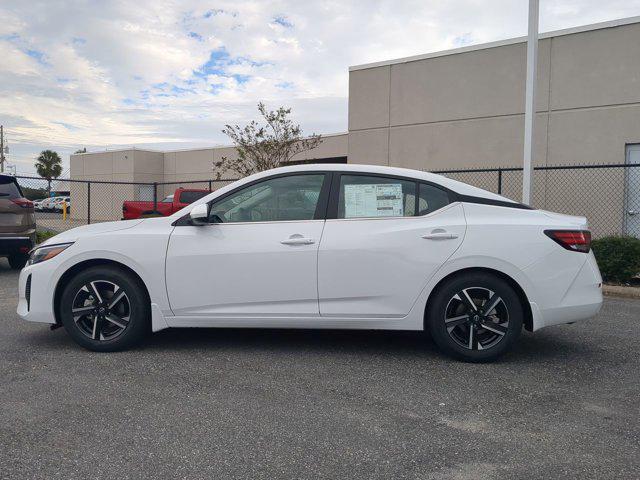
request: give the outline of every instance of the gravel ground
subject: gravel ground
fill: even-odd
[[[488,479],[521,478],[640,478],[640,301],[608,299],[600,316],[578,325],[553,327],[533,334],[524,333],[518,347],[500,362],[486,365],[463,364],[440,356],[429,338],[417,333],[249,330],[169,330],[155,334],[143,348],[116,354],[97,354],[77,348],[62,329],[50,331],[47,326],[22,322],[16,314],[17,276],[0,258],[0,423],[0,478],[203,478],[273,479],[280,478]]]

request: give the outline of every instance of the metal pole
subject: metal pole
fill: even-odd
[[[212,190],[212,182],[210,179],[208,182],[209,192],[213,191]]]
[[[531,205],[531,193],[533,190],[533,137],[535,114],[535,96],[537,61],[538,28],[539,18],[539,0],[529,0],[528,34],[527,47],[527,60],[525,102],[524,152],[524,159],[522,201],[526,205]]]
[[[499,168],[498,171],[498,189],[497,193],[500,194],[502,194],[502,173],[503,173],[501,168]]]
[[[91,205],[91,182],[87,182],[87,223],[90,224],[91,222],[91,217],[90,213]]]
[[[0,125],[0,173],[4,172],[5,161],[4,146],[4,138],[3,127],[4,126]]]
[[[156,212],[157,210],[157,205],[158,201],[157,194],[157,186],[158,186],[157,182],[154,182],[153,185],[153,211]]]

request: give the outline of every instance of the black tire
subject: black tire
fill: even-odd
[[[8,261],[11,268],[15,270],[21,270],[25,265],[29,257],[28,255],[24,254],[15,254],[8,257]]]
[[[128,349],[140,343],[150,332],[150,302],[146,290],[138,278],[126,271],[114,266],[95,266],[80,272],[67,283],[60,298],[60,315],[62,323],[69,335],[80,345],[92,351],[108,352]],[[113,308],[108,304],[114,303]]]
[[[426,313],[426,326],[435,342],[444,353],[467,362],[485,362],[495,360],[509,350],[517,340],[521,332],[524,318],[523,308],[520,298],[508,282],[495,275],[483,272],[472,272],[453,276],[438,287],[429,303],[429,307]],[[497,301],[495,308],[490,307]]]

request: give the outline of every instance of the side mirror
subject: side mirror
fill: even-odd
[[[192,208],[189,214],[190,218],[191,224],[195,226],[199,226],[204,225],[209,223],[208,218],[209,210],[208,206],[205,202],[204,204],[199,204]]]

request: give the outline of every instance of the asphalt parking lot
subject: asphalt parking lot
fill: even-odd
[[[17,274],[0,258],[0,478],[243,478],[257,479],[296,478],[475,479],[532,478],[640,478],[640,302],[608,298],[600,317],[578,325],[553,327],[533,334],[524,333],[518,348],[498,363],[483,365],[462,364],[440,356],[429,339],[416,333],[249,330],[170,330],[154,335],[143,349],[114,354],[98,354],[79,349],[62,330],[24,322],[15,314]]]

